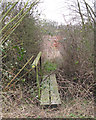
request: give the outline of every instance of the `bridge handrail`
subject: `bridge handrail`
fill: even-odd
[[[37,66],[39,61],[42,54],[42,52],[40,51],[35,59],[32,64],[32,66],[36,66],[35,67]]]
[[[35,68],[36,78],[37,85],[38,91],[38,97],[40,100],[40,86],[39,73],[38,68],[39,68],[38,64],[40,60],[40,72],[42,72],[41,67],[41,58],[42,52],[40,51],[35,59],[32,64],[32,68]],[[42,78],[41,77],[41,79],[42,79]]]

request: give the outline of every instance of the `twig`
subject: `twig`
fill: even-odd
[[[14,82],[14,80],[20,73],[30,61],[33,57],[33,55],[26,63],[20,70],[14,77],[7,85],[5,88],[5,91],[7,89],[12,82],[13,80]]]

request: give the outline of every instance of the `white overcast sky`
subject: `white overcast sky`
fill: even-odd
[[[62,15],[64,11],[68,12],[68,10],[66,10],[64,3],[65,0],[42,0],[42,2],[39,7],[41,8],[39,8],[41,12],[41,18],[47,19],[59,22],[59,23],[63,23],[64,22],[63,15]]]
[[[44,19],[42,18],[47,19],[58,22],[60,24],[64,24],[64,21],[63,14],[66,15],[70,14],[69,13],[69,11],[67,7],[68,7],[66,2],[68,1],[66,0],[42,0],[42,1],[39,6],[39,11],[41,11],[41,18]]]
[[[41,2],[38,7],[39,12],[41,13],[40,18],[43,19],[47,19],[58,22],[60,24],[65,24],[64,18],[63,15],[69,15],[67,16],[66,17],[67,22],[70,22],[71,18],[70,16],[72,16],[73,12],[68,9],[68,5],[72,3],[77,1],[78,0],[41,0]],[[89,5],[96,0],[87,0],[85,1],[89,3]],[[26,2],[28,0],[22,0]],[[7,0],[9,1],[14,1],[12,0]],[[83,1],[84,0],[80,0],[78,1]],[[2,0],[5,1],[6,1],[6,0]]]
[[[68,8],[68,5],[71,4],[72,1],[75,2],[76,0],[41,0],[41,2],[39,6],[39,11],[41,11],[41,18],[44,19],[42,18],[47,19],[54,21],[56,21],[60,24],[64,24],[65,23],[64,20],[63,13],[65,15],[69,15],[70,14],[71,15],[72,14]],[[95,0],[85,0],[90,4]],[[70,21],[71,17],[69,16],[65,18],[67,19],[65,20]]]

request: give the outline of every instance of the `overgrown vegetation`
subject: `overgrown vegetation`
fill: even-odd
[[[37,54],[39,50],[40,38],[40,32],[39,27],[37,23],[37,21],[33,16],[33,11],[30,11],[30,10],[35,8],[39,1],[35,1],[31,3],[27,2],[26,4],[21,2],[14,3],[6,2],[2,4],[2,8],[4,9],[2,13],[5,17],[5,20],[3,17],[1,22],[3,28],[1,29],[2,33],[2,54],[2,63],[3,79],[2,78],[3,82],[4,80],[3,87],[7,87],[6,86],[17,72],[19,72],[22,67],[32,55],[34,58]],[[22,78],[28,80],[29,80],[30,76],[30,74],[28,74],[23,77],[23,75],[31,69],[31,65],[32,61],[31,59],[31,63],[25,68],[23,70],[16,78],[17,80],[21,81],[23,80],[19,78]],[[26,7],[30,6],[29,7],[29,8]],[[15,78],[14,81],[16,81]],[[8,13],[7,15],[5,14]],[[9,10],[9,14],[8,12]],[[30,15],[31,13],[31,17]],[[12,33],[13,31],[13,35]],[[11,9],[13,10],[10,10]]]
[[[57,66],[56,64],[49,61],[46,61],[43,66],[44,71],[43,72],[45,71],[45,74],[47,74],[51,72],[56,70]]]
[[[94,104],[93,85],[95,85],[95,82],[93,78],[94,70],[94,29],[95,19],[96,15],[92,7],[84,0],[83,1],[83,8],[79,0],[76,1],[77,8],[75,10],[77,15],[78,13],[81,22],[74,24],[68,23],[66,22],[67,25],[59,25],[55,22],[45,20],[41,21],[34,15],[39,13],[35,13],[34,9],[37,9],[37,5],[39,5],[39,0],[35,0],[30,2],[28,1],[25,3],[20,1],[16,2],[2,2],[1,5],[2,7],[0,24],[2,25],[0,30],[1,36],[0,55],[2,59],[2,69],[1,67],[2,75],[2,94],[3,106],[2,104],[3,112],[3,116],[6,117],[22,117],[31,117],[42,118],[46,117],[50,118],[54,117],[58,118],[58,117],[62,118],[67,117],[79,118],[94,117]],[[52,109],[47,108],[46,110],[41,110],[39,105],[40,101],[38,94],[38,88],[36,80],[38,80],[41,84],[42,77],[43,74],[51,75],[49,74],[53,71],[56,75],[61,101],[62,99],[62,105]],[[55,62],[47,61],[42,64],[42,74],[39,67],[41,67],[41,63],[39,63],[37,69],[35,68],[37,66],[32,66],[33,61],[36,57],[40,50],[42,50],[43,41],[42,40],[44,35],[53,36],[60,36],[60,41],[57,43],[61,45],[57,48],[61,55],[63,60],[62,65],[59,65],[61,61],[60,59],[58,63],[53,60]],[[17,114],[10,115],[12,111]],[[43,90],[40,83],[40,90]],[[39,71],[37,76],[36,72],[37,70]],[[7,115],[8,111],[10,113]],[[27,109],[27,114],[26,112]]]

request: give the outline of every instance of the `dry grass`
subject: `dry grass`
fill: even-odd
[[[68,104],[64,105],[64,103],[60,106],[59,106],[56,108],[48,108],[44,109],[39,107],[41,106],[36,107],[38,106],[31,104],[18,104],[17,106],[17,104],[10,107],[8,105],[5,107],[5,111],[3,108],[3,117],[6,118],[23,118],[21,117],[25,118],[29,117],[34,118],[68,118],[66,117],[71,118],[71,117],[76,118],[83,118],[88,117],[86,118],[92,117],[93,119],[94,115],[94,107],[92,102],[90,101],[86,101],[89,103],[83,103],[85,102],[80,99],[77,100],[75,99]]]
[[[59,72],[58,76],[57,74],[57,79],[59,86],[59,90],[62,102],[62,104],[56,107],[57,106],[54,106],[51,108],[46,107],[46,109],[40,106],[39,107],[38,100],[36,97],[32,98],[32,96],[28,93],[30,92],[22,92],[20,88],[19,88],[14,92],[10,91],[5,93],[3,93],[3,105],[2,103],[3,117],[6,118],[29,118],[27,117],[34,118],[94,118],[94,100],[93,93],[91,89],[93,85],[93,76],[92,72],[86,74],[82,76],[82,80],[84,78],[84,80],[81,84],[79,80],[78,81],[78,82],[71,81],[65,77],[61,75],[62,73],[63,72]],[[85,75],[86,77],[85,79],[84,77]],[[87,84],[86,82],[85,80],[87,80]],[[91,79],[91,84],[90,82]],[[88,81],[89,79],[89,83]]]

